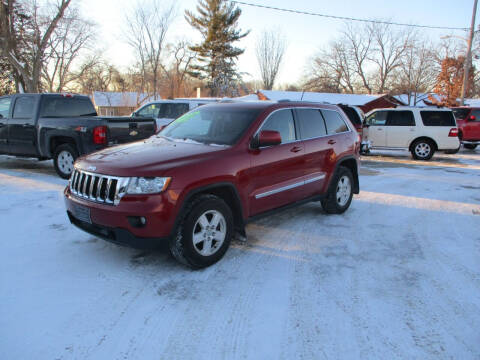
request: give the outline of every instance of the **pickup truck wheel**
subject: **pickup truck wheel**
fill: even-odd
[[[170,252],[178,261],[190,267],[197,269],[209,266],[217,262],[223,257],[229,246],[233,233],[234,225],[232,212],[228,205],[221,199],[216,196],[207,194],[198,196],[188,204],[181,221],[177,228],[176,235],[170,241]]]
[[[418,140],[412,145],[411,150],[412,157],[417,160],[430,160],[434,154],[435,150],[435,146],[432,142],[428,140],[427,140],[422,139]]]
[[[54,166],[57,173],[61,178],[65,179],[69,179],[73,170],[73,165],[75,160],[78,156],[76,149],[72,145],[68,144],[62,144],[55,149],[54,156]]]
[[[477,144],[463,144],[463,145],[466,149],[473,150],[477,147]]]
[[[322,207],[328,214],[340,214],[346,211],[350,205],[353,197],[353,176],[349,168],[340,166],[334,175],[325,198],[321,200]]]

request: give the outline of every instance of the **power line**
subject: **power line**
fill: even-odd
[[[363,19],[347,17],[331,15],[310,12],[298,10],[288,9],[256,4],[241,1],[231,0],[231,2],[241,5],[262,8],[279,11],[300,14],[330,18],[340,20],[344,20],[361,22],[383,24],[391,25],[412,27],[423,28],[435,29],[450,30],[457,30],[468,31],[468,28],[452,27],[437,26],[427,25],[421,25],[402,23],[374,20]]]

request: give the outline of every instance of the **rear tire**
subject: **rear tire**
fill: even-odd
[[[322,207],[328,214],[340,214],[346,211],[350,206],[353,196],[353,186],[354,184],[352,172],[347,167],[340,166],[334,175],[325,198],[321,200]]]
[[[73,170],[73,166],[74,162],[78,156],[78,153],[74,146],[70,144],[62,144],[55,149],[53,160],[54,160],[54,164],[55,170],[60,177],[64,179],[69,179]]]
[[[413,158],[417,160],[430,160],[433,156],[435,152],[435,146],[433,142],[427,139],[422,139],[415,141],[411,147],[411,153]]]
[[[230,208],[221,198],[206,193],[195,198],[187,205],[176,231],[176,235],[169,241],[170,252],[175,259],[183,264],[195,269],[199,269],[212,265],[221,259],[226,252],[230,244],[234,231],[234,227],[233,216]]]
[[[478,144],[463,144],[463,146],[467,149],[472,150],[476,149],[477,145]]]

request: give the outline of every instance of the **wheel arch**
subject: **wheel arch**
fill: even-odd
[[[190,190],[185,197],[182,204],[173,228],[175,230],[181,217],[182,217],[188,203],[197,196],[205,194],[215,195],[225,201],[230,208],[233,214],[235,230],[240,232],[243,235],[245,235],[245,224],[243,214],[244,214],[241,200],[238,191],[233,183],[227,182],[222,182],[199,187],[191,190]]]
[[[335,167],[334,173],[337,172],[338,168],[341,166],[348,168],[352,173],[354,182],[353,191],[354,194],[358,194],[360,192],[359,179],[358,166],[358,162],[356,158],[352,156],[346,156],[348,157],[341,158],[337,163]],[[330,182],[333,177],[331,175]]]
[[[72,137],[60,135],[54,135],[49,138],[48,143],[48,152],[49,150],[48,156],[53,157],[56,148],[61,145],[64,144],[68,144],[72,145],[79,153],[79,148],[75,139]]]
[[[419,140],[427,140],[433,143],[435,148],[434,151],[438,150],[438,145],[436,141],[432,138],[428,136],[421,136],[414,138],[410,143],[408,148],[411,153],[413,150],[413,145]]]

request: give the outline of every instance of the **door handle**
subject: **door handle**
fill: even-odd
[[[26,123],[22,125],[22,127],[27,128],[27,127],[31,127],[33,125]]]
[[[332,145],[336,143],[336,141],[332,139],[328,141],[328,144]]]
[[[377,128],[377,131],[383,131],[383,129],[381,128]]]
[[[294,146],[294,147],[290,149],[290,151],[296,153],[300,151],[301,151],[302,148],[297,146]]]

